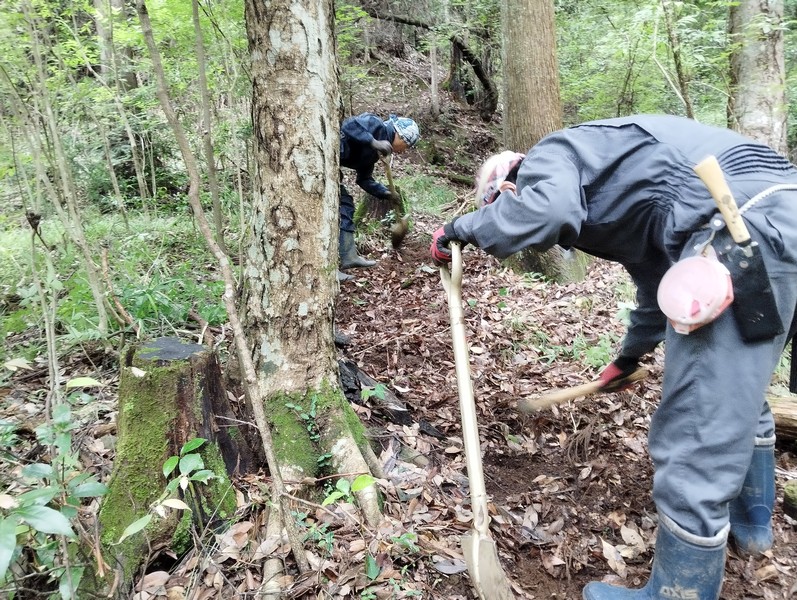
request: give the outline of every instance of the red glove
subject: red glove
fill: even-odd
[[[635,357],[619,356],[600,373],[599,380],[602,382],[601,391],[620,391],[630,388],[633,382],[625,382],[625,379],[637,370],[639,365],[639,359]]]
[[[433,239],[430,247],[430,251],[433,262],[438,266],[442,266],[451,262],[451,257],[450,242],[455,241],[459,241],[456,236],[453,225],[456,219],[439,228],[433,235]]]

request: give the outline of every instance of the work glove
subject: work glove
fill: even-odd
[[[371,142],[371,147],[376,150],[379,155],[384,157],[390,155],[393,151],[392,145],[389,141],[385,140],[381,140],[373,139]]]
[[[450,247],[451,241],[460,241],[456,236],[454,228],[455,219],[441,227],[433,233],[433,239],[430,248],[430,252],[434,263],[438,266],[443,266],[451,262],[452,258]]]
[[[605,392],[614,391],[621,391],[629,388],[633,384],[625,379],[639,368],[639,358],[635,357],[630,357],[621,355],[606,367],[600,374],[599,379],[602,383],[600,390]]]

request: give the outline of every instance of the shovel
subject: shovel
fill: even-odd
[[[395,215],[396,221],[391,227],[391,241],[393,249],[398,249],[401,245],[409,229],[408,218],[404,214],[403,201],[400,199],[394,202],[393,210]],[[393,179],[390,165],[388,160],[384,159],[383,163],[389,186],[390,191],[395,196],[400,196],[396,190]]]
[[[476,410],[472,386],[461,296],[462,275],[463,271],[460,244],[455,242],[451,244],[452,257],[451,272],[443,266],[440,270],[443,287],[447,294],[463,433],[464,445],[473,516],[473,527],[471,532],[462,537],[463,552],[473,588],[482,600],[514,600],[510,582],[500,564],[495,543],[489,532],[490,518],[488,512],[486,490],[483,473]]]

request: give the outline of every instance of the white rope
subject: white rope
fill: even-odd
[[[778,184],[764,190],[752,198],[739,209],[740,216],[741,215],[765,198],[770,195],[782,191],[797,191],[797,184]]]

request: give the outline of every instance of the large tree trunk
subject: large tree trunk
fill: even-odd
[[[728,118],[730,127],[760,142],[770,146],[783,155],[787,154],[787,105],[785,91],[783,0],[742,0],[730,5],[729,26],[733,51],[731,55],[731,92],[728,105]]]
[[[554,7],[552,0],[502,0],[503,40],[502,46],[504,69],[504,101],[503,128],[505,149],[525,152],[546,135],[562,127],[562,118],[555,30]],[[566,252],[557,247],[543,253],[528,249],[520,252],[506,262],[514,269],[526,272],[539,272],[552,280],[562,282],[582,280],[585,274],[584,265],[589,261],[586,256],[576,251]]]
[[[503,128],[505,148],[524,152],[546,135],[562,127],[562,115],[555,33],[554,8],[552,0],[502,0],[503,30],[504,103]]]
[[[340,387],[333,338],[333,315],[337,288],[336,271],[338,252],[339,87],[332,30],[333,4],[330,0],[309,4],[293,0],[247,0],[245,5],[248,40],[252,58],[254,156],[256,165],[252,203],[252,233],[242,280],[242,314],[257,377],[256,385],[272,426],[274,447],[284,481],[298,483],[319,473],[322,454],[331,453],[334,472],[357,473],[369,470],[363,454],[369,450],[365,434]],[[380,518],[375,486],[370,485],[356,495],[367,522],[374,525]],[[273,574],[282,566],[273,562],[265,568],[264,581],[277,582]],[[280,593],[277,584],[261,591],[272,598]]]
[[[262,394],[257,386],[257,376],[251,346],[246,338],[237,306],[234,301],[237,284],[228,257],[214,239],[199,197],[200,179],[196,159],[191,149],[186,133],[179,120],[169,97],[165,75],[159,51],[153,34],[151,22],[144,0],[136,0],[136,7],[145,41],[149,51],[157,84],[157,93],[162,109],[179,145],[189,179],[188,199],[195,219],[208,246],[216,258],[225,283],[223,298],[233,332],[237,359],[242,371],[244,388],[250,403],[273,483],[274,506],[280,509],[272,513],[285,529],[295,559],[300,572],[305,573],[310,567],[296,524],[290,516],[290,509],[287,504],[288,496],[275,453],[271,427],[267,420]],[[267,567],[277,560],[269,560],[265,569],[264,586],[275,582],[274,572]],[[278,595],[279,590],[263,589],[265,596]]]

